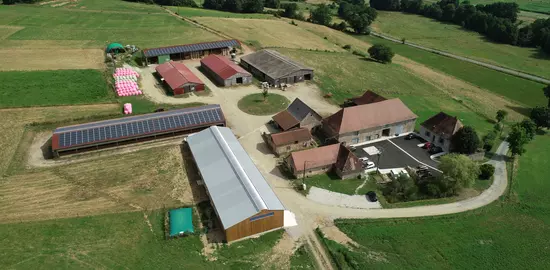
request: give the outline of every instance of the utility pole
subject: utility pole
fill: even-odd
[[[376,167],[377,167],[377,172],[380,173],[380,158],[383,152],[383,148],[381,147],[380,147],[376,149],[378,150],[378,151]]]

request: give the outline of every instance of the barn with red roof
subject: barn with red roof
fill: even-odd
[[[176,62],[170,61],[159,65],[155,68],[162,81],[164,81],[171,90],[175,96],[191,92],[199,91],[203,91],[205,88],[204,83],[188,68],[184,64]]]
[[[229,86],[241,84],[250,84],[252,81],[252,75],[241,67],[230,60],[226,57],[219,55],[214,55],[214,54],[206,57],[201,60],[201,66],[206,73],[220,86]]]

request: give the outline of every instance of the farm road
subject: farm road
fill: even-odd
[[[550,84],[550,80],[548,79],[529,74],[519,71],[495,65],[476,60],[469,58],[460,56],[443,51],[438,50],[426,47],[405,41],[404,43],[400,40],[396,38],[390,36],[375,32],[371,32],[371,35],[394,42],[407,45],[416,48],[430,52],[459,60],[468,62],[488,68],[497,71],[529,80],[545,84]]]

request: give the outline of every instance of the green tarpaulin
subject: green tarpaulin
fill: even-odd
[[[193,233],[194,231],[192,220],[193,215],[192,208],[180,208],[178,209],[174,209],[169,211],[169,229],[170,229],[169,233],[170,237],[179,236],[177,235]]]
[[[112,43],[107,46],[106,51],[107,53],[116,52],[122,52],[124,51],[124,47],[121,44],[117,43]]]

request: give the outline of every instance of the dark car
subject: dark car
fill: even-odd
[[[413,133],[409,133],[409,134],[405,136],[405,140],[409,140],[414,139],[416,138],[416,134]]]
[[[444,150],[441,147],[437,146],[432,146],[431,149],[430,147],[428,152],[431,154],[434,154],[442,152]]]
[[[376,202],[378,201],[377,196],[377,195],[374,191],[370,191],[366,193],[366,195],[367,199],[371,202]]]

